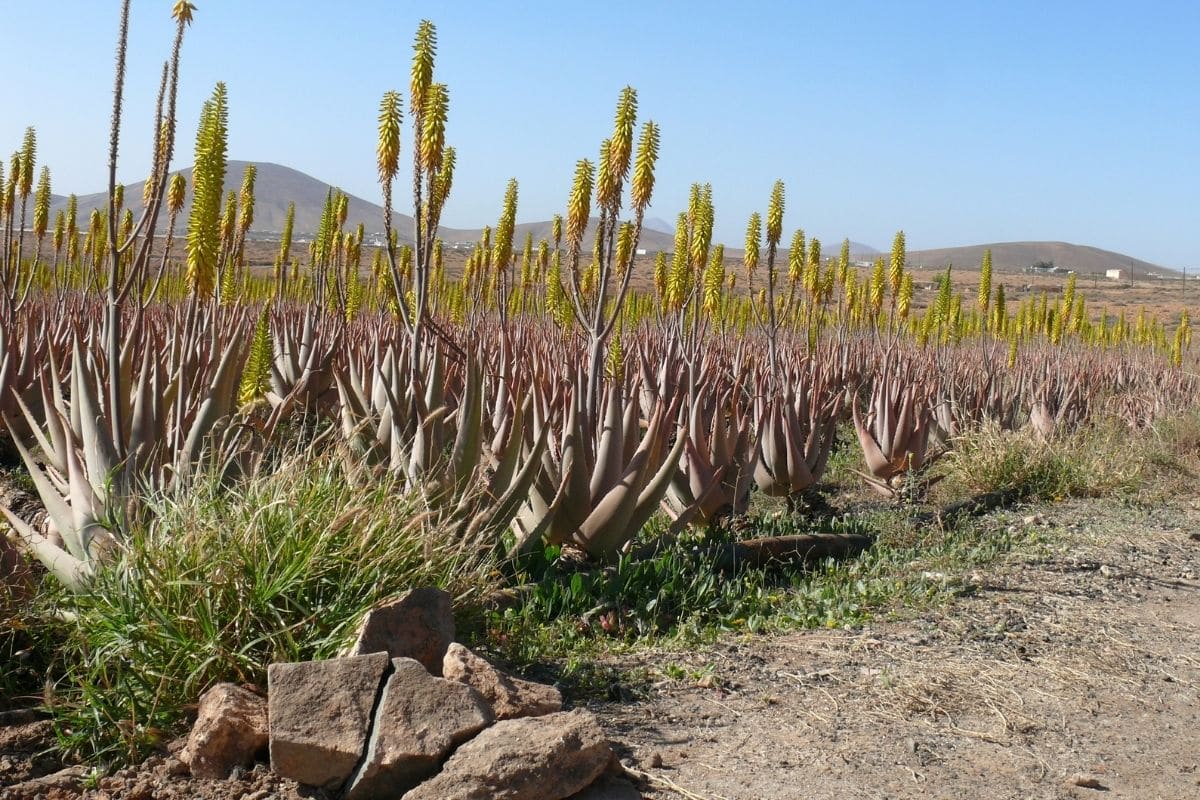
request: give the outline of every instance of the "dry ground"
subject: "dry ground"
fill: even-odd
[[[944,608],[904,613],[861,630],[800,632],[781,636],[731,637],[707,648],[621,656],[622,668],[644,668],[662,678],[639,700],[594,704],[630,770],[643,777],[643,791],[651,798],[767,800],[789,798],[1200,798],[1200,500],[1181,499],[1151,507],[1125,505],[1115,500],[1075,501],[1042,509],[998,512],[993,522],[1036,528],[1035,542],[981,570],[943,577],[957,594]],[[299,798],[296,786],[258,769],[229,782],[194,781],[179,775],[175,760],[160,758],[101,783],[83,796],[94,798]],[[0,798],[79,797],[79,772],[39,791],[6,792],[3,787],[59,767],[34,753],[49,744],[47,722],[0,727]]]
[[[1151,509],[1124,506],[1115,501],[1089,501],[1049,507],[1031,523],[1043,527],[1047,543],[978,572],[946,577],[960,592],[948,607],[852,631],[824,631],[732,640],[700,652],[662,654],[645,659],[652,671],[671,661],[694,677],[661,682],[647,701],[597,706],[631,766],[647,775],[647,795],[656,798],[1003,798],[1200,798],[1200,532],[1200,503],[1182,501]]]

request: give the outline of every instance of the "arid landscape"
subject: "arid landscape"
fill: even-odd
[[[1200,368],[1193,342],[1197,245],[1178,211],[1191,153],[1156,109],[1185,107],[1193,48],[1166,46],[1188,23],[1094,18],[1085,29],[1042,6],[878,11],[852,20],[844,8],[785,5],[665,17],[653,4],[637,12],[656,47],[628,50],[622,12],[585,20],[611,59],[561,51],[575,7],[533,20],[534,9],[445,8],[446,27],[374,0],[341,8],[116,1],[70,5],[61,47],[91,64],[102,21],[116,32],[111,91],[88,76],[18,74],[11,156],[0,164],[0,800],[298,800],[768,800],[790,798],[1188,798],[1200,796]],[[17,3],[13,63],[31,63],[49,10]],[[1022,59],[962,58],[957,41],[1008,42],[1029,47]],[[856,47],[835,49],[824,34],[797,48],[794,31],[842,30],[854,22]],[[354,64],[317,55],[353,33]],[[647,80],[643,91],[612,77],[614,64]],[[1065,35],[1040,48],[1034,18]],[[1127,84],[1128,59],[1158,80]],[[724,50],[697,60],[696,43],[721,40]],[[1124,114],[1088,117],[1122,99]],[[257,147],[273,161],[236,160]]]

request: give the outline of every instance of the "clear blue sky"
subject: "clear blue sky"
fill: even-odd
[[[1055,239],[1104,247],[1174,267],[1200,267],[1200,51],[1198,2],[882,2],[628,2],[412,3],[393,0],[201,0],[183,51],[179,165],[190,164],[197,111],[217,80],[228,82],[231,107],[230,157],[287,164],[375,202],[374,133],[379,96],[390,87],[406,92],[411,38],[419,19],[428,15],[439,27],[437,78],[450,86],[449,140],[459,151],[456,185],[443,222],[469,228],[495,221],[507,178],[520,180],[520,220],[544,219],[563,210],[575,159],[594,156],[623,84],[638,88],[642,116],[660,123],[663,143],[652,215],[673,221],[693,181],[713,183],[719,239],[740,247],[748,213],[761,208],[776,177],[788,185],[785,231],[801,226],[833,247],[844,235],[886,250],[896,229],[905,229],[911,249],[997,241]],[[0,126],[0,153],[17,148],[25,125],[35,126],[58,193],[99,191],[103,186],[117,0],[6,0],[4,57],[10,82]],[[140,180],[147,172],[150,116],[158,70],[170,47],[170,0],[134,0],[122,181]]]

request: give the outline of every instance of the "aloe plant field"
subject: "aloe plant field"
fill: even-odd
[[[255,171],[247,168],[239,192],[225,193],[228,129],[238,118],[220,84],[204,106],[192,153],[178,139],[176,97],[194,5],[174,4],[175,37],[161,75],[153,120],[125,120],[123,110],[129,2],[123,2],[110,138],[109,205],[81,218],[74,202],[50,218],[51,169],[38,162],[36,132],[30,129],[0,173],[0,421],[45,514],[6,506],[0,577],[19,598],[35,574],[77,594],[122,562],[135,531],[158,530],[161,498],[187,495],[201,480],[231,495],[291,462],[281,454],[300,447],[332,455],[358,482],[383,487],[455,546],[477,554],[512,585],[529,559],[570,552],[578,571],[613,565],[640,547],[721,528],[770,539],[751,522],[756,503],[775,503],[783,515],[809,514],[837,447],[878,501],[920,505],[938,479],[938,463],[981,431],[1027,432],[1031,442],[1054,442],[1102,422],[1137,433],[1195,404],[1190,319],[1116,318],[1089,306],[1072,276],[1063,292],[1009,305],[986,256],[977,290],[965,295],[945,274],[927,306],[917,309],[903,232],[870,269],[851,263],[848,242],[829,247],[806,235],[781,183],[762,187],[763,210],[748,220],[744,242],[714,242],[718,198],[700,182],[675,217],[674,251],[658,254],[644,289],[632,282],[639,241],[655,193],[657,160],[670,135],[645,117],[633,87],[618,91],[613,127],[592,157],[577,161],[550,239],[515,241],[520,191],[515,178],[498,201],[499,213],[456,275],[447,271],[438,226],[455,182],[456,154],[445,133],[452,91],[437,78],[435,25],[424,21],[415,33],[408,86],[380,98],[376,153],[385,244],[372,248],[362,225],[347,228],[346,196],[331,189],[320,226],[307,250],[285,229],[272,271],[248,267],[244,253],[255,209]],[[159,132],[142,203],[135,214],[116,179],[122,132],[145,122]],[[413,230],[397,229],[392,209],[402,196],[415,213]],[[195,166],[190,186],[176,170],[188,159]]]

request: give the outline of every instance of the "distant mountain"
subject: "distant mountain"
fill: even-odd
[[[942,268],[949,265],[966,270],[978,269],[985,249],[992,248],[994,267],[999,271],[1018,271],[1038,261],[1050,261],[1062,268],[1088,274],[1116,268],[1126,269],[1132,277],[1141,278],[1150,273],[1169,274],[1171,270],[1125,255],[1092,247],[1059,242],[1010,242],[908,252],[908,262],[915,267]],[[296,203],[295,234],[298,238],[316,232],[330,184],[291,168],[267,162],[254,162],[257,166],[255,215],[253,232],[266,239],[282,230],[289,202]],[[650,253],[674,250],[673,224],[657,217],[646,218],[638,247]],[[370,234],[382,230],[382,208],[378,204],[348,195],[347,230],[362,222]],[[470,247],[481,238],[482,228],[463,229],[442,227],[439,234],[449,247]],[[532,233],[534,241],[551,238],[551,221],[518,223],[514,237],[515,246],[522,247],[527,231]],[[85,229],[91,209],[107,207],[107,192],[78,196],[79,226]],[[247,161],[229,161],[224,190],[238,190]],[[142,182],[125,185],[125,204],[136,213],[141,210]],[[411,242],[413,223],[411,216],[396,213],[392,222],[401,240]],[[854,260],[872,260],[881,253],[876,248],[851,240],[851,253]],[[181,171],[189,183],[188,197],[177,224],[177,234],[185,230],[191,203],[191,167]],[[825,257],[838,255],[840,239],[821,239]],[[740,256],[740,241],[726,243],[728,257]],[[65,206],[66,197],[52,197],[52,213]],[[160,219],[159,233],[165,228],[165,212]],[[594,219],[585,239],[590,245]]]
[[[296,235],[317,231],[327,193],[331,185],[318,180],[294,169],[276,164],[253,162],[257,168],[253,231],[262,233],[282,231],[289,202],[296,202],[295,229]],[[347,228],[354,228],[360,221],[372,232],[382,228],[382,207],[351,195],[348,200]],[[86,227],[86,216],[94,208],[106,208],[107,191],[77,197],[81,227]],[[236,191],[240,188],[245,168],[251,161],[228,161],[224,191]],[[125,185],[125,205],[137,214],[142,208],[143,181]],[[184,231],[191,207],[192,168],[180,170],[188,182],[187,198],[177,226],[177,232]],[[396,214],[394,225],[402,232],[412,230],[412,217]],[[52,204],[52,213],[65,206],[66,198],[61,198]],[[160,219],[160,232],[166,227],[165,209]]]
[[[227,167],[224,191],[238,191],[245,168],[250,162],[256,165],[255,210],[252,231],[260,235],[282,232],[289,202],[296,203],[294,235],[298,237],[315,233],[318,228],[326,197],[331,185],[292,168],[276,164],[230,160]],[[383,207],[349,194],[346,230],[353,229],[361,221],[369,234],[382,231]],[[470,246],[481,238],[483,228],[461,229],[442,227],[438,233],[448,245]],[[673,231],[662,232],[644,227],[640,246],[651,251],[670,250],[673,246]],[[77,196],[79,225],[86,228],[86,220],[92,208],[107,208],[107,191]],[[551,239],[551,220],[541,222],[523,223],[516,225],[514,238],[517,248],[522,245],[527,231],[533,231],[534,240]],[[125,185],[125,206],[136,214],[142,210],[143,181]],[[410,215],[394,213],[393,225],[401,241],[412,242],[413,220]],[[192,168],[180,170],[188,182],[187,199],[176,226],[177,233],[184,231],[191,208]],[[51,214],[65,207],[67,199],[56,195],[52,199]],[[165,210],[160,218],[159,233],[165,229]],[[594,221],[587,234],[594,230]]]
[[[657,217],[649,217],[644,219],[643,226],[644,230],[654,231],[673,235],[674,231],[674,224]]]
[[[1109,269],[1127,270],[1130,278],[1145,278],[1151,274],[1175,274],[1173,270],[1123,254],[1093,247],[1062,242],[1008,242],[915,251],[907,253],[908,265],[942,269],[948,265],[968,271],[979,270],[985,249],[992,249],[993,269],[1003,272],[1020,271],[1036,262],[1052,262],[1057,267],[1083,274],[1102,273]]]

